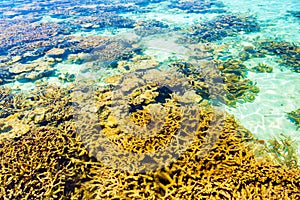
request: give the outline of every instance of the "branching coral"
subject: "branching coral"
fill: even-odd
[[[59,88],[49,88],[42,94],[32,94],[30,99],[48,107],[53,104],[57,106],[66,107],[65,101],[72,102],[75,112],[68,109],[64,111],[66,116],[85,116],[82,120],[67,118],[56,124],[54,119],[45,126],[34,123],[29,131],[11,139],[0,139],[0,154],[1,160],[0,175],[0,198],[69,199],[191,199],[217,198],[221,199],[244,198],[250,199],[259,198],[287,198],[298,199],[300,194],[299,170],[290,165],[290,170],[271,161],[263,160],[258,160],[252,151],[252,147],[248,141],[252,141],[251,133],[236,123],[234,118],[228,115],[224,116],[224,112],[202,102],[199,106],[197,111],[192,113],[186,112],[177,113],[181,118],[176,119],[177,111],[189,104],[190,100],[172,94],[161,99],[156,98],[164,91],[156,90],[162,86],[149,83],[155,83],[154,79],[147,79],[151,74],[144,73],[143,78],[149,82],[141,82],[139,90],[132,85],[126,84],[127,80],[132,80],[137,74],[127,76],[120,81],[125,84],[121,88],[110,87],[91,91],[92,98],[88,96],[81,96],[75,92],[89,93],[85,87],[77,87],[72,91]],[[155,115],[159,114],[158,119],[165,119],[159,126],[167,129],[167,123],[176,129],[176,121],[180,123],[180,131],[173,132],[160,132],[164,135],[172,134],[172,137],[164,137],[161,141],[168,141],[171,146],[170,151],[165,151],[164,158],[156,160],[158,167],[147,170],[142,173],[132,173],[123,168],[117,168],[114,162],[134,164],[134,159],[146,159],[147,145],[139,147],[143,150],[137,157],[131,157],[127,152],[138,151],[139,144],[120,138],[114,141],[111,136],[118,137],[119,132],[114,130],[126,127],[114,124],[123,124],[119,120],[110,121],[119,113],[111,108],[127,101],[135,105],[136,110],[129,114],[129,118],[118,118],[131,121],[133,116],[145,120],[142,124],[134,119],[132,123],[139,127],[148,125],[150,119],[150,125]],[[117,150],[112,149],[104,150],[99,149],[99,143],[104,141],[119,144],[113,147],[124,155],[120,157],[112,157]],[[88,155],[94,151],[111,156],[111,160],[96,160]],[[95,115],[91,114],[91,110],[81,110],[77,102],[96,105]],[[142,142],[148,138],[160,136],[149,132],[142,136],[134,135],[135,140]],[[11,111],[20,115],[28,111],[26,105],[23,109]],[[168,120],[169,112],[162,113],[164,108],[174,108]],[[104,136],[113,140],[106,140],[96,136],[104,130]],[[113,95],[115,90],[123,93],[123,99]],[[147,92],[154,92],[147,102],[144,98]],[[161,83],[162,77],[155,76],[156,80]],[[157,143],[159,148],[169,143]],[[164,130],[153,126],[151,130]],[[84,115],[80,112],[90,113],[90,119],[88,114]],[[159,149],[153,149],[155,153],[159,153]],[[82,107],[86,109],[93,109],[93,107]],[[168,83],[172,86],[172,78]],[[191,95],[182,95],[189,98]],[[178,148],[184,144],[184,148]],[[174,152],[179,153],[175,157]],[[190,141],[181,140],[185,138]],[[143,105],[141,109],[138,105]],[[88,99],[79,99],[89,97]]]
[[[195,100],[187,91],[192,92],[189,88],[188,83],[183,76],[176,75],[176,71],[158,70],[152,69],[133,73],[123,77],[117,86],[106,90],[100,90],[98,94],[97,101],[85,104],[89,105],[93,103],[98,106],[99,122],[94,120],[93,123],[89,122],[90,127],[94,123],[99,126],[100,132],[93,131],[85,129],[81,130],[82,134],[83,140],[87,146],[95,155],[99,160],[105,160],[108,156],[110,161],[118,168],[122,167],[124,170],[135,171],[139,171],[152,170],[160,167],[171,161],[178,156],[192,139],[197,129],[197,125],[200,120]],[[91,114],[81,112],[82,109],[78,109],[80,115],[84,116]],[[127,170],[126,166],[127,162],[131,164]],[[120,157],[127,157],[127,160],[120,159]],[[82,123],[81,119],[78,123]]]
[[[246,198],[248,199],[263,198],[290,198],[295,199],[299,198],[300,192],[299,188],[300,184],[299,180],[300,176],[299,169],[286,169],[267,161],[256,161],[255,157],[248,146],[247,140],[251,140],[251,135],[248,131],[236,124],[233,117],[227,116],[223,124],[215,124],[217,127],[221,125],[220,134],[216,134],[214,140],[216,141],[209,153],[203,154],[202,144],[204,131],[198,130],[197,135],[199,136],[181,156],[178,160],[163,168],[155,171],[144,174],[134,174],[112,170],[106,173],[117,178],[107,181],[95,176],[93,181],[84,183],[85,192],[84,196],[95,199],[110,198],[126,199],[130,198],[143,199],[234,199]],[[115,192],[108,192],[114,188]],[[106,191],[107,187],[112,189]],[[94,192],[87,192],[92,190]]]
[[[296,152],[296,148],[295,143],[291,138],[283,134],[281,134],[281,136],[279,140],[275,138],[269,140],[269,145],[266,149],[269,154],[270,152],[271,159],[275,161],[281,165],[282,166],[284,166],[288,168],[297,168],[298,166],[298,156]]]
[[[92,160],[76,136],[75,131],[74,124],[67,122],[57,127],[43,127],[31,130],[25,134],[10,140],[5,140],[1,139],[0,144],[1,167],[0,168],[1,174],[0,179],[1,187],[0,196],[3,198],[15,199],[24,198],[32,198],[37,199],[50,198],[60,199],[70,197],[76,188],[80,187],[80,183],[87,178],[88,167],[87,163]]]
[[[278,55],[281,59],[281,61],[280,59],[281,64],[286,66],[290,69],[295,72],[300,72],[300,47],[295,44],[291,44],[287,42],[266,41],[265,41],[264,41],[260,43],[259,48],[263,51],[268,54]]]
[[[243,52],[242,51],[240,55],[244,61],[245,60],[252,58],[259,57],[264,57],[267,55],[274,55],[279,57],[278,61],[282,66],[286,67],[292,71],[295,72],[300,72],[300,49],[299,45],[296,44],[283,41],[261,40],[259,40],[254,42],[254,46],[249,48],[245,48]]]
[[[188,31],[155,20],[136,22],[132,19],[123,17],[118,13],[135,12],[148,12],[151,6],[140,8],[151,3],[157,3],[163,0],[121,0],[112,6],[101,0],[89,1],[84,6],[75,2],[55,1],[34,2],[25,0],[26,6],[18,3],[14,6],[5,1],[1,1],[0,12],[3,18],[0,22],[0,84],[12,83],[17,80],[23,82],[54,76],[64,81],[75,82],[66,88],[53,86],[41,87],[26,94],[20,94],[4,88],[0,88],[0,199],[259,199],[300,199],[300,172],[296,162],[296,155],[291,139],[283,137],[281,141],[270,140],[270,148],[266,148],[259,158],[252,149],[257,141],[253,139],[251,133],[236,122],[234,118],[223,111],[220,102],[233,106],[238,102],[252,102],[259,91],[255,84],[246,78],[247,68],[240,60],[210,61],[216,58],[211,52],[217,53],[224,50],[211,48],[203,44],[191,49],[188,62],[179,61],[169,65],[172,69],[166,69],[152,57],[142,55],[136,39],[130,40],[105,36],[75,36],[74,32],[85,35],[92,30],[98,31],[106,28],[114,34],[115,28],[131,28],[139,36],[146,36],[160,33],[166,33],[170,30],[187,32],[178,41],[186,44],[215,41],[242,32],[251,32],[260,30],[255,18],[230,15],[221,15],[213,20],[192,26]],[[299,47],[291,43],[263,41],[255,45],[258,49],[247,47],[243,59],[265,55],[278,55],[284,65],[288,65],[294,71],[299,72]],[[69,63],[84,64],[83,74],[98,72],[105,68],[119,71],[121,75],[105,78],[106,87],[95,86],[94,80],[74,81],[76,75],[67,73],[56,74],[54,65],[67,59]],[[167,7],[198,13],[212,12],[217,13],[224,12],[222,3],[215,1],[172,1]],[[299,125],[298,110],[288,113],[289,118]],[[257,68],[260,72],[265,69]]]
[[[105,140],[92,136],[93,140],[98,139],[98,142],[88,141],[91,149],[99,149],[101,154],[108,156],[109,160],[102,160],[108,168],[104,169],[106,176],[113,177],[108,180],[98,178],[96,174],[103,170],[98,168],[91,170],[95,174],[94,179],[83,184],[85,198],[98,199],[127,199],[131,198],[140,199],[192,199],[215,198],[221,199],[244,198],[252,199],[257,198],[288,198],[299,198],[299,170],[293,166],[289,166],[293,169],[286,169],[282,162],[280,166],[272,161],[258,160],[252,151],[252,138],[251,133],[236,123],[234,117],[227,115],[224,119],[224,113],[212,108],[207,104],[200,104],[199,112],[199,118],[195,120],[198,125],[193,139],[183,151],[170,162],[165,162],[171,157],[164,157],[165,165],[159,165],[160,167],[150,170],[148,166],[142,173],[133,173],[127,166],[121,163],[126,161],[134,165],[135,161],[128,152],[140,150],[139,156],[134,159],[150,159],[144,155],[148,152],[140,149],[147,148],[143,143],[152,134],[132,137],[135,133],[122,134],[132,119],[123,116],[117,120],[110,114],[116,114],[117,110],[124,114],[122,107],[126,102],[135,105],[144,105],[131,111],[140,117],[139,113],[148,113],[148,107],[159,103],[156,98],[159,94],[155,93],[146,101],[141,97],[148,91],[150,92],[157,89],[156,84],[143,84],[143,79],[136,75],[124,77],[116,89],[119,95],[113,92],[111,88],[102,89],[97,91],[97,100],[99,108],[100,122],[106,138],[114,138],[121,134],[123,138],[129,137],[132,139]],[[110,155],[96,145],[103,141],[115,143],[115,148],[122,149],[118,153],[117,160],[113,149],[109,148]],[[135,86],[127,84],[127,79],[133,82],[139,86],[137,90]],[[183,136],[175,133],[172,138],[179,139]],[[155,149],[155,153],[160,153],[159,149]],[[145,166],[137,166],[141,170]],[[157,164],[155,159],[150,161]],[[126,121],[123,126],[121,120]],[[114,106],[119,109],[113,110]],[[167,143],[160,143],[161,146]],[[144,163],[147,167],[149,163]],[[113,166],[112,170],[108,166]]]
[[[250,80],[246,78],[247,69],[245,65],[238,61],[234,60],[228,60],[223,62],[221,61],[216,61],[215,63],[210,61],[200,62],[195,63],[195,64],[183,62],[172,63],[169,67],[174,67],[181,73],[188,77],[192,86],[197,94],[206,99],[210,99],[214,101],[225,103],[231,106],[235,106],[237,102],[250,102],[254,101],[256,95],[259,91],[259,88]]]

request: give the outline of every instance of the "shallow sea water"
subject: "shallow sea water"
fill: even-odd
[[[298,159],[300,164],[300,129],[298,125],[288,118],[287,114],[300,108],[300,1],[294,0],[273,0],[269,1],[253,0],[244,1],[230,0],[208,1],[202,8],[190,6],[197,3],[190,1],[144,1],[82,1],[75,2],[63,1],[28,1],[12,3],[0,0],[0,75],[1,81],[0,86],[11,88],[13,93],[28,93],[52,85],[64,87],[83,82],[91,82],[92,87],[109,85],[106,80],[115,76],[127,76],[154,68],[161,70],[172,70],[170,64],[176,62],[190,62],[197,63],[200,71],[203,62],[224,62],[230,60],[237,60],[247,68],[243,78],[252,81],[250,85],[258,86],[259,90],[254,100],[244,102],[243,98],[239,98],[233,106],[217,98],[216,102],[208,97],[207,101],[215,103],[217,107],[233,115],[238,122],[252,133],[256,139],[267,144],[269,140],[275,138],[279,140],[284,135],[291,138],[298,154]],[[272,41],[297,46],[298,50],[293,53],[280,52],[280,44],[277,50],[266,50],[271,44],[262,47],[262,43]],[[133,56],[148,56],[151,61],[132,62],[132,58],[126,54],[132,47],[130,41],[138,50]],[[273,67],[273,71],[269,73],[256,72],[250,69],[262,64]],[[225,20],[215,21],[223,16],[236,16],[247,21],[240,22],[235,17],[232,23]],[[120,63],[129,61],[130,70],[123,69]],[[49,53],[52,49],[65,49],[62,53]],[[102,38],[110,41],[97,44],[93,42]],[[240,54],[247,52],[251,56],[246,59]],[[185,2],[192,2],[187,7],[182,6]],[[262,56],[254,56],[255,52],[261,52]],[[120,49],[119,56],[114,54]],[[295,60],[292,65],[288,60]],[[176,8],[178,2],[183,3]],[[122,43],[125,39],[129,44]],[[189,81],[191,76],[186,77]]]

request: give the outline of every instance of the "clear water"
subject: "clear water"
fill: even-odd
[[[189,61],[191,55],[195,55],[192,49],[193,44],[177,42],[183,37],[195,26],[209,22],[221,16],[230,15],[245,17],[249,17],[259,25],[260,29],[248,31],[243,30],[233,31],[226,36],[222,35],[215,39],[198,41],[200,45],[208,45],[221,50],[212,52],[200,60],[226,60],[226,58],[241,59],[240,52],[246,47],[256,47],[260,41],[281,41],[300,46],[300,1],[294,0],[272,0],[268,1],[254,0],[241,1],[237,0],[211,0],[205,7],[194,12],[193,8],[182,9],[174,7],[177,1],[167,0],[156,3],[145,1],[85,1],[53,1],[49,2],[37,1],[17,1],[13,3],[1,0],[0,5],[0,73],[15,72],[7,75],[1,75],[2,82],[0,87],[8,87],[17,92],[29,92],[39,87],[53,84],[61,86],[68,86],[75,82],[91,79],[96,80],[96,85],[107,85],[105,79],[114,75],[125,75],[121,70],[108,66],[114,62],[122,62],[121,58],[112,59],[107,62],[102,62],[100,56],[91,62],[84,58],[82,62],[70,61],[70,54],[76,54],[80,53],[80,48],[76,53],[72,53],[66,46],[64,53],[53,56],[49,56],[46,52],[60,46],[56,41],[61,44],[67,41],[89,38],[93,42],[100,36],[108,38],[134,41],[136,46],[142,48],[140,55],[150,56],[158,63],[157,68],[169,70],[169,64],[176,60]],[[300,157],[300,131],[296,124],[287,118],[287,113],[300,108],[300,72],[293,71],[287,63],[280,63],[280,54],[267,54],[263,57],[255,57],[240,61],[248,68],[246,77],[252,81],[260,90],[253,102],[238,102],[235,106],[223,105],[224,109],[235,117],[237,121],[253,133],[257,139],[267,141],[273,138],[279,138],[282,133],[292,138]],[[260,73],[249,70],[262,63],[273,67],[273,71],[269,73]],[[34,67],[30,72],[24,69],[26,64],[36,63],[39,67],[46,63],[53,62],[45,68]],[[42,46],[43,41],[50,44],[44,45],[45,51],[41,53],[34,52]],[[72,80],[62,80],[61,76],[67,74],[72,75]],[[85,56],[93,55],[97,48],[84,52]],[[300,52],[298,51],[295,58],[299,66]],[[35,73],[39,74],[32,79],[19,77],[29,77]],[[139,35],[138,26],[144,28]],[[212,27],[215,22],[207,26]],[[127,51],[122,49],[121,54]],[[143,67],[137,66],[137,70]],[[18,63],[24,64],[19,67]]]

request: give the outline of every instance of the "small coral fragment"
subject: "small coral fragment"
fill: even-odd
[[[298,128],[300,128],[300,108],[294,111],[290,111],[292,112],[287,113],[287,117],[294,123],[295,123]]]
[[[251,67],[251,71],[259,73],[271,73],[273,71],[273,67],[270,66],[264,63],[261,63],[256,66],[252,68]]]

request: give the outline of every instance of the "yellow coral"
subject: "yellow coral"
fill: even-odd
[[[233,117],[218,109],[211,107],[207,101],[201,101],[200,107],[183,107],[189,104],[189,99],[186,99],[185,104],[180,104],[180,99],[173,95],[164,103],[151,103],[133,112],[134,117],[122,118],[128,123],[131,119],[139,125],[147,126],[155,121],[151,130],[158,130],[143,137],[126,134],[122,128],[122,124],[117,119],[119,113],[113,110],[112,105],[121,100],[112,98],[114,93],[108,88],[103,88],[96,91],[95,103],[101,112],[87,117],[96,117],[97,122],[90,123],[88,118],[81,121],[74,121],[69,117],[65,118],[55,117],[46,125],[31,123],[32,128],[28,132],[13,140],[0,140],[0,153],[1,157],[0,170],[0,198],[15,199],[27,198],[38,199],[56,199],[60,197],[70,199],[205,199],[300,199],[300,170],[291,165],[289,169],[263,157],[258,159],[253,150],[253,144],[257,141],[252,138],[251,133],[237,123]],[[75,96],[67,90],[52,88],[42,94],[32,94],[30,99],[36,103],[44,106],[43,110],[55,115],[61,112],[64,116],[72,115],[69,108],[70,97]],[[32,104],[27,104],[20,108],[21,103],[16,100],[12,115],[2,119],[3,123],[18,121],[20,116],[24,116],[24,120],[29,120],[27,115],[23,115]],[[162,153],[163,157],[155,157],[143,166],[136,164],[136,160],[149,160],[149,152]],[[129,173],[124,162],[129,163],[140,169],[144,167],[144,173]],[[112,142],[117,145],[107,151],[102,151],[98,148],[101,143]],[[94,153],[103,154],[103,160],[97,160],[93,157]],[[140,152],[135,156],[128,156],[129,151]],[[117,161],[123,168],[114,168]],[[160,167],[155,168],[150,164],[154,162]],[[82,98],[84,103],[86,98],[78,96],[78,101]],[[88,105],[93,101],[85,101]],[[110,141],[101,136],[105,135]],[[132,90],[125,89],[125,93]],[[121,157],[112,157],[119,154]],[[185,148],[179,148],[185,144]],[[163,147],[166,151],[162,152]]]

